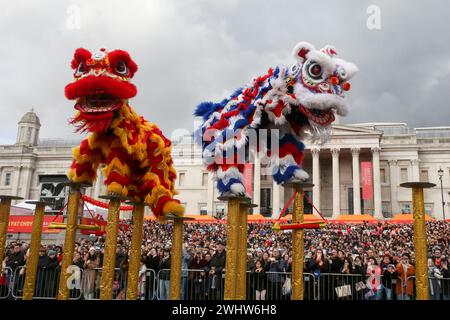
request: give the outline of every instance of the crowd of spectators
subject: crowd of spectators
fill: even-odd
[[[312,277],[310,282],[305,277],[305,293],[309,299],[317,298],[317,292],[321,292],[321,299],[411,299],[414,295],[414,269],[413,232],[411,224],[370,223],[356,224],[331,224],[324,229],[305,231],[305,259],[304,272]],[[222,223],[203,223],[191,222],[185,224],[182,268],[194,271],[183,271],[182,299],[219,299],[223,297],[223,293],[226,253],[226,225]],[[289,274],[292,264],[292,244],[290,231],[274,232],[271,223],[250,223],[248,233],[247,249],[248,279],[248,299],[289,299],[291,288]],[[172,225],[153,221],[146,221],[144,226],[139,287],[140,297],[144,299],[156,298],[156,291],[159,299],[167,299],[169,294],[170,256]],[[448,259],[450,251],[450,223],[438,221],[427,222],[428,262],[430,281],[430,297],[434,299],[450,299]],[[72,291],[73,295],[89,299],[98,298],[100,274],[98,270],[103,266],[104,237],[87,237],[76,242],[73,264],[84,270],[82,292]],[[58,245],[41,246],[39,261],[36,293],[41,296],[54,297],[57,291],[57,283],[63,248]],[[116,257],[116,275],[114,285],[114,298],[124,299],[128,266],[128,252],[131,241],[132,228],[119,233]],[[2,262],[2,267],[9,267],[12,272],[23,276],[28,254],[28,244],[22,241],[13,241],[8,244],[7,253]],[[21,286],[15,284],[15,296],[20,296]],[[0,284],[0,295],[5,285],[3,280]],[[324,280],[318,285],[316,280],[320,277]]]

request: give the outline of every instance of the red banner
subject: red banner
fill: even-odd
[[[373,199],[373,183],[372,185],[373,178],[372,163],[369,161],[364,161],[362,162],[361,163],[361,170],[362,192],[362,199],[365,200],[369,200]]]
[[[101,236],[106,233],[105,229],[107,224],[107,221],[103,220],[99,220],[91,218],[82,218],[81,220],[81,224],[88,225],[98,225],[100,228],[100,230],[85,230],[81,229],[80,232],[81,234],[85,235],[89,235],[93,234],[97,236]]]
[[[81,224],[88,225],[96,225],[100,227],[100,229],[98,230],[90,230],[82,229],[81,228],[80,233],[84,235],[91,235],[93,234],[97,236],[101,236],[105,234],[106,232],[106,228],[107,222],[106,220],[90,218],[81,218]],[[125,231],[127,231],[129,227],[127,223],[123,222],[119,222],[119,229]]]
[[[249,163],[246,163],[244,167],[243,178],[244,176],[244,186],[248,195],[251,197],[253,196],[253,164]]]
[[[33,216],[23,216],[11,215],[9,219],[8,228],[7,233],[32,233]],[[48,229],[49,223],[54,222],[59,222],[59,223],[63,222],[63,218],[61,215],[56,217],[47,215],[44,217],[42,233],[58,233],[62,230],[56,229]]]

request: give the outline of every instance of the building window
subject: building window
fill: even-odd
[[[202,175],[202,186],[207,186],[208,182],[208,174],[207,172],[203,172]]]
[[[429,182],[428,170],[421,170],[420,173],[420,182]]]
[[[225,204],[222,203],[218,203],[216,206],[215,214],[214,217],[218,219],[222,219],[224,217],[225,213]]]
[[[199,209],[200,215],[207,215],[207,204],[205,203],[199,203]]]
[[[408,172],[407,168],[401,168],[400,171],[401,182],[403,183],[404,182],[408,182]]]
[[[380,182],[382,183],[386,183],[386,173],[385,168],[380,168]]]
[[[390,202],[384,201],[382,203],[382,213],[384,217],[387,217],[391,212],[391,206]]]
[[[5,174],[5,178],[4,185],[6,186],[10,186],[11,184],[11,173],[7,173]]]
[[[411,203],[401,203],[401,213],[404,214],[410,214],[411,212]]]
[[[180,172],[179,175],[178,179],[179,185],[180,186],[184,186],[185,184],[185,174],[184,172]]]
[[[430,216],[432,216],[433,212],[434,204],[432,203],[425,203],[424,207],[425,211],[425,215],[426,214]]]

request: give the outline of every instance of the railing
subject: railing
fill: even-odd
[[[201,269],[182,269],[181,300],[223,300],[225,277],[225,272],[219,273],[211,272]],[[291,300],[291,273],[285,272],[264,272],[259,274],[255,272],[247,271],[246,284],[246,300]],[[169,299],[170,275],[170,269],[163,269],[158,272],[157,277],[158,290],[157,297],[160,301]],[[313,300],[315,296],[315,282],[313,274],[304,273],[304,296],[305,300]]]
[[[10,295],[11,289],[13,282],[13,272],[11,268],[10,267],[6,267],[1,270],[0,275],[0,299],[5,299],[9,297]]]
[[[35,286],[33,298],[36,299],[56,299],[58,293],[60,274],[60,268],[38,268],[36,274]],[[10,287],[11,296],[16,299],[20,299],[23,297],[24,283],[25,285],[26,267],[22,266],[16,269],[13,275],[13,281]],[[74,286],[69,289],[69,300],[76,300],[81,298],[82,288],[75,280]],[[83,277],[83,273],[81,269],[79,275],[82,280]]]
[[[36,279],[34,293],[34,299],[56,299],[59,282],[59,268],[50,268],[52,269],[42,268],[38,267],[36,274]],[[26,266],[17,267],[14,273],[14,283],[12,289],[12,294],[13,298],[20,299],[23,297],[24,286],[25,282],[26,272]]]
[[[304,273],[303,285],[304,289],[304,300],[415,300],[415,276],[409,277],[404,281],[400,278],[385,278],[380,275],[370,276],[359,274],[324,273],[316,277],[310,273]],[[203,269],[182,269],[181,300],[223,300],[225,273],[216,274]],[[251,271],[247,271],[246,300],[291,300],[291,273],[285,272],[268,272],[258,273]],[[139,273],[138,290],[138,299],[145,300],[169,300],[170,276],[170,269],[162,269],[157,273],[151,269]],[[100,295],[100,288],[101,268],[80,270],[78,281],[74,281],[69,293],[70,299],[98,300]],[[14,272],[9,268],[2,268],[0,286],[0,299],[12,298],[21,299],[23,295],[26,267],[18,267]],[[58,289],[60,272],[59,268],[53,269],[37,268],[34,299],[56,299]],[[441,278],[429,277],[429,283],[430,291],[429,298],[435,300],[450,300],[450,278]],[[126,299],[127,277],[127,270],[120,270],[118,267],[115,271],[113,289],[113,299],[117,300]]]
[[[450,300],[450,278],[436,277],[429,277],[429,300]],[[408,285],[405,287],[403,300],[416,300],[416,295],[415,285],[416,277],[414,276],[409,276],[406,281]]]

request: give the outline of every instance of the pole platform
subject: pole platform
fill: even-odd
[[[0,195],[0,199],[1,201],[6,200],[23,200],[24,198],[18,196],[4,195]]]
[[[426,182],[407,182],[400,184],[401,187],[408,188],[420,188],[424,189],[428,188],[432,188],[436,186],[437,185],[432,183]]]
[[[108,195],[103,195],[99,196],[100,199],[109,200],[118,200],[122,202],[127,201],[131,201],[131,198],[126,196],[123,196],[119,194],[106,194]]]
[[[39,206],[37,205],[48,206],[52,205],[52,203],[44,201],[36,200],[29,200],[31,201],[26,201],[25,203],[34,205]]]
[[[88,183],[82,183],[70,181],[61,183],[62,185],[71,187],[71,189],[79,190],[79,189],[83,188],[87,188],[92,187],[92,184]]]
[[[310,182],[306,182],[298,180],[292,180],[294,181],[289,181],[282,184],[282,186],[286,187],[301,188],[309,188],[314,186],[314,184]]]

